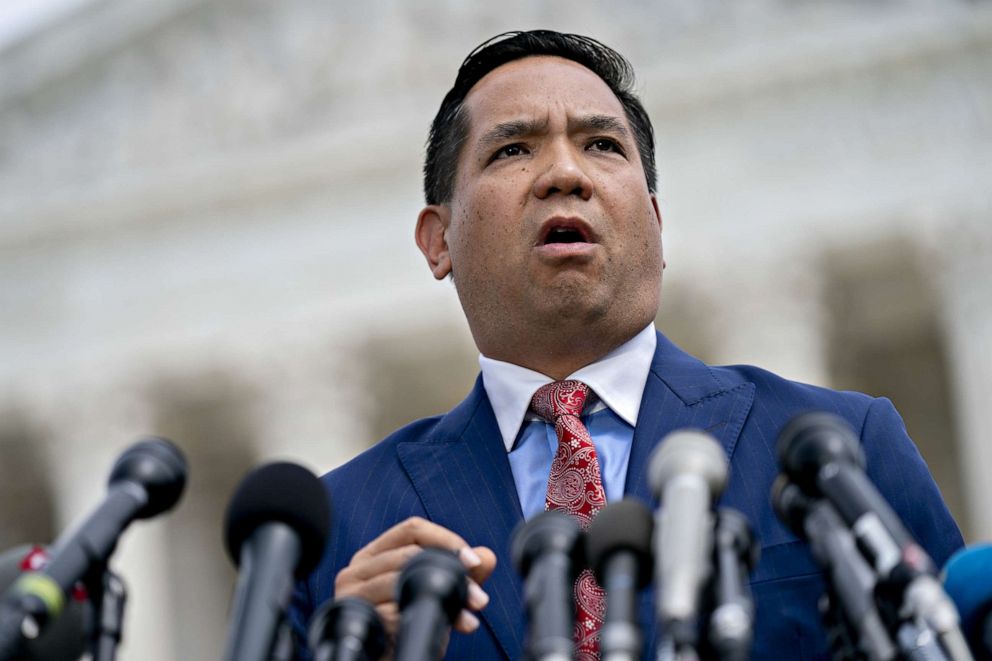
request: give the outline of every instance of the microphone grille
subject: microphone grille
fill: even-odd
[[[562,553],[571,558],[574,565],[581,564],[582,549],[581,538],[582,533],[576,518],[558,510],[548,510],[538,514],[531,519],[519,525],[512,535],[511,556],[515,567],[522,576],[528,576],[533,561],[541,554],[549,551]]]
[[[992,543],[984,543],[960,549],[948,561],[941,572],[944,589],[955,605],[961,617],[961,626],[962,630],[976,649],[982,649],[982,627],[992,610],[992,583],[988,579],[992,572]]]
[[[248,473],[237,488],[229,504],[225,518],[225,546],[235,565],[239,564],[241,546],[259,526],[277,521],[291,527],[301,540],[301,557],[295,572],[297,578],[304,578],[320,560],[330,530],[331,510],[329,496],[322,483],[313,473],[298,464],[287,462],[273,462],[259,467]]]
[[[465,605],[467,598],[467,570],[453,552],[439,548],[427,547],[408,561],[400,573],[396,586],[397,602],[401,611],[414,600],[425,595],[438,599],[449,623],[453,623],[459,612]]]
[[[704,480],[711,493],[711,498],[715,500],[722,492],[726,484],[728,471],[728,460],[721,446],[712,436],[701,430],[686,429],[673,432],[666,436],[653,453],[649,466],[649,481],[656,496],[661,498],[666,485],[674,478],[681,475],[693,474]]]
[[[139,485],[147,495],[147,502],[136,514],[137,518],[148,518],[156,516],[174,507],[180,499],[185,486],[188,473],[188,466],[182,450],[168,439],[157,437],[149,437],[136,442],[125,450],[114,463],[108,482],[111,487],[126,481]]]
[[[319,659],[334,658],[333,653],[330,657],[322,656],[318,649],[326,643],[336,647],[340,645],[354,646],[360,644],[364,653],[363,659],[381,659],[387,648],[387,635],[381,618],[372,604],[360,597],[344,597],[336,600],[326,602],[312,616],[308,629],[308,642],[312,653]]]
[[[810,497],[806,496],[799,486],[790,481],[786,475],[780,474],[773,483],[771,494],[771,501],[773,509],[780,521],[784,523],[799,537],[805,539],[806,535],[804,527],[804,522],[809,510],[811,503]]]
[[[834,414],[823,412],[807,412],[792,418],[783,428],[779,435],[776,448],[780,465],[791,480],[807,490],[815,480],[820,468],[826,463],[837,462],[864,468],[865,461],[858,437],[847,421]]]
[[[722,507],[717,512],[714,530],[714,538],[725,543],[734,549],[749,571],[753,571],[760,559],[760,549],[749,521],[742,513],[734,509]]]
[[[651,550],[653,527],[653,516],[646,506],[639,501],[628,498],[621,501],[610,504],[593,520],[585,536],[586,554],[589,563],[601,583],[603,582],[603,571],[606,560],[615,552],[624,551],[633,553],[637,560],[638,572],[638,587],[645,587],[651,579]]]

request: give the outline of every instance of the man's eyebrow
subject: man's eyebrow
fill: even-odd
[[[522,119],[498,123],[484,133],[478,141],[478,148],[483,151],[488,151],[489,148],[508,140],[546,132],[548,123],[547,119]]]
[[[528,136],[541,134],[547,131],[548,119],[526,119],[514,120],[498,123],[484,133],[480,138],[477,144],[479,150],[484,152],[506,141]],[[568,127],[571,132],[607,132],[617,134],[625,138],[629,136],[630,132],[619,118],[608,115],[597,114],[583,116],[569,120]]]
[[[616,133],[625,138],[629,136],[629,131],[621,120],[615,116],[605,115],[588,115],[569,120],[569,127],[570,131],[583,132],[594,132],[599,131]]]

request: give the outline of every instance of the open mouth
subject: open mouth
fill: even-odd
[[[586,237],[579,230],[571,228],[553,228],[547,235],[544,241],[544,245],[559,243],[570,243],[587,242]]]
[[[538,245],[586,243],[595,242],[586,223],[580,219],[564,218],[558,218],[547,222]]]

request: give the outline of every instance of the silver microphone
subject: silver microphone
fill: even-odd
[[[728,462],[723,449],[713,437],[699,430],[679,430],[665,437],[653,454],[649,466],[649,479],[651,487],[660,504],[656,519],[654,544],[657,616],[665,643],[677,650],[687,647],[695,649],[697,645],[699,608],[702,592],[712,570],[713,505],[724,489],[727,480]]]

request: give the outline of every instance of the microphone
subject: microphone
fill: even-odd
[[[48,564],[40,571],[28,572],[17,579],[5,596],[5,612],[0,620],[0,658],[6,658],[19,646],[21,637],[34,638],[44,630],[50,620],[57,619],[65,605],[65,596],[77,582],[88,579],[95,572],[102,572],[124,529],[134,520],[153,517],[170,509],[178,502],[186,482],[187,466],[182,452],[170,441],[160,438],[149,438],[132,445],[119,456],[112,469],[108,483],[108,493],[96,510],[76,527],[60,536],[53,545]]]
[[[452,624],[467,600],[468,578],[467,570],[454,553],[436,548],[425,548],[406,564],[399,577],[397,588],[397,602],[400,609],[400,621],[397,636],[395,661],[422,661],[441,658],[447,627]]]
[[[986,543],[961,549],[952,556],[942,571],[944,588],[957,607],[961,617],[962,629],[975,656],[978,661],[992,661],[992,544]]]
[[[315,567],[321,557],[330,528],[331,508],[328,495],[319,479],[301,465],[285,462],[276,462],[264,465],[248,473],[236,490],[226,512],[224,534],[226,548],[235,565],[240,568],[229,625],[224,658],[228,661],[268,661],[275,645],[276,637],[290,599],[294,579],[302,579]]]
[[[606,614],[600,633],[600,649],[602,661],[633,661],[640,658],[643,644],[643,636],[637,622],[637,592],[650,583],[652,571],[651,541],[653,530],[652,513],[639,501],[629,498],[608,505],[594,519],[586,533],[586,557],[606,595]]]
[[[86,612],[87,602],[72,597],[68,602],[62,615],[51,623],[37,639],[24,641],[21,658],[27,661],[77,661],[85,651],[87,635],[85,623],[92,615]],[[0,592],[5,590],[26,571],[41,569],[47,561],[47,554],[43,547],[36,545],[22,545],[0,554]]]
[[[386,651],[386,632],[381,619],[372,605],[364,599],[353,597],[347,597],[334,601],[327,602],[314,614],[309,627],[308,641],[315,661],[377,661]]]
[[[874,597],[877,580],[875,573],[858,550],[854,536],[829,502],[821,499],[813,499],[804,494],[799,487],[780,475],[772,488],[772,503],[779,518],[789,526],[797,536],[808,541],[814,558],[826,571],[829,584],[832,589],[832,605],[840,609],[847,627],[851,627],[856,635],[854,643],[867,658],[880,661],[890,661],[896,658],[897,650],[876,607]]]
[[[571,661],[574,651],[573,633],[574,619],[573,593],[575,581],[582,565],[581,531],[578,522],[572,517],[560,511],[546,511],[534,516],[514,532],[511,553],[514,564],[525,582],[524,598],[529,624],[527,658],[536,661]]]
[[[787,424],[780,434],[777,447],[780,463],[788,477],[809,495],[828,499],[854,534],[860,546],[882,581],[880,587],[894,591],[897,601],[895,610],[922,617],[921,626],[932,629],[937,635],[941,645],[952,659],[968,659],[970,655],[959,627],[957,611],[934,577],[933,564],[926,552],[915,542],[893,510],[870,481],[864,471],[865,460],[857,437],[846,421],[832,414],[817,412],[799,415]]]
[[[677,650],[687,646],[695,649],[698,635],[698,614],[702,590],[711,572],[711,563],[713,519],[712,504],[722,492],[727,480],[728,462],[723,450],[716,440],[704,432],[696,430],[678,430],[665,437],[654,452],[649,465],[649,482],[661,505],[656,520],[654,545],[656,562],[656,608],[662,631]]]
[[[747,519],[734,509],[722,508],[717,513],[714,534],[714,556],[716,571],[713,588],[714,606],[708,625],[708,639],[718,658],[724,661],[744,661],[749,658],[754,626],[754,607],[748,576],[758,562],[760,550]]]
[[[870,481],[864,471],[865,461],[859,440],[847,422],[831,413],[813,412],[796,416],[781,431],[777,445],[778,460],[785,474],[809,496],[827,498],[850,527],[882,579],[908,582],[917,572],[933,573],[932,561],[912,538],[896,514]]]

